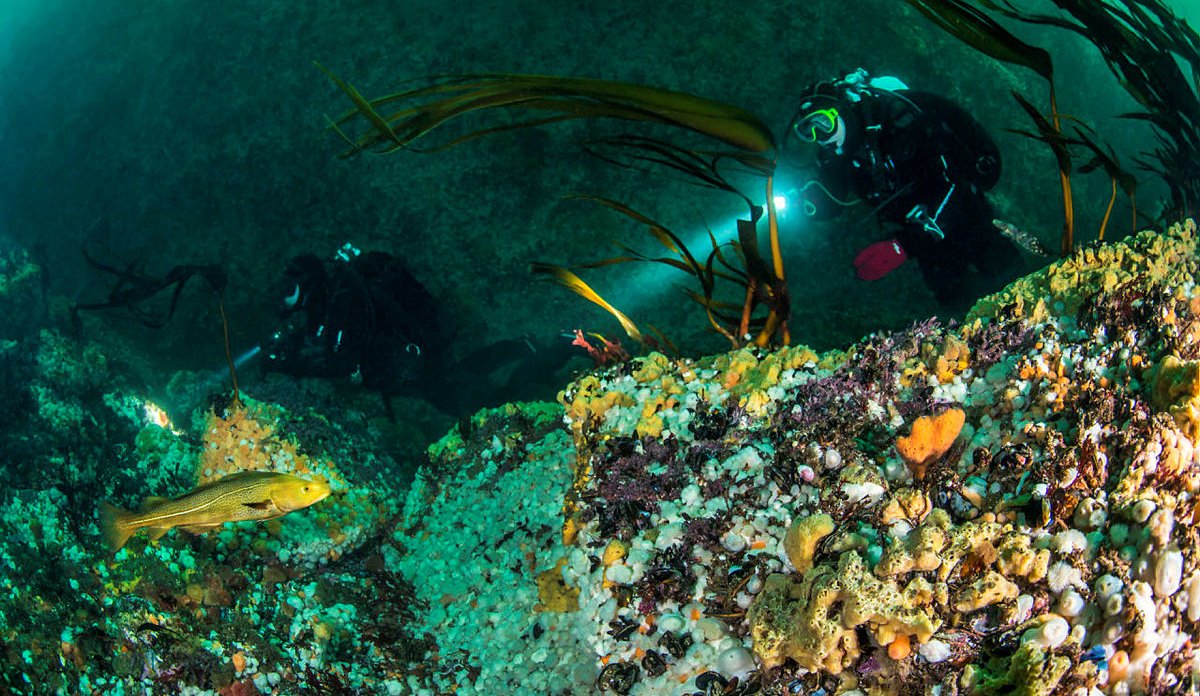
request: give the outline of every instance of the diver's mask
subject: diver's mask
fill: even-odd
[[[847,133],[846,121],[835,100],[811,99],[801,105],[799,114],[792,124],[792,131],[796,138],[804,143],[814,143],[824,148],[832,148],[840,152],[845,144]]]

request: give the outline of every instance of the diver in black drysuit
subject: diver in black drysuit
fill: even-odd
[[[381,393],[391,416],[391,395],[420,397],[448,415],[463,416],[480,408],[510,401],[553,397],[556,386],[547,380],[576,353],[566,338],[539,345],[529,340],[504,340],[484,346],[463,357],[452,357],[452,328],[433,297],[395,256],[381,252],[361,252],[347,244],[329,261],[308,253],[290,259],[282,277],[277,310],[286,323],[263,348],[263,370],[307,377],[359,379],[363,387]]]
[[[817,219],[830,219],[858,201],[872,207],[878,220],[895,237],[867,247],[854,261],[860,279],[878,280],[910,257],[916,258],[928,287],[943,306],[959,312],[983,294],[997,290],[1025,270],[1019,249],[993,225],[993,210],[985,195],[999,180],[1001,169],[1000,151],[982,125],[955,103],[939,95],[911,90],[896,78],[873,78],[861,69],[838,81],[818,83],[803,97],[790,129],[795,138],[818,146],[816,179],[803,186],[805,213]]]

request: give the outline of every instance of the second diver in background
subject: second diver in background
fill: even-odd
[[[452,351],[452,326],[431,294],[394,255],[379,251],[361,252],[347,243],[329,260],[308,253],[291,258],[284,270],[277,296],[277,311],[285,323],[263,347],[264,370],[305,377],[355,378],[366,388],[381,393],[390,412],[390,396],[409,396],[423,399],[450,416],[467,415],[482,407],[518,400],[554,397],[553,375],[575,352],[566,339],[542,343],[520,339],[498,341],[456,358]]]

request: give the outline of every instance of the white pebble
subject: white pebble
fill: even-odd
[[[624,585],[630,583],[632,579],[632,571],[629,566],[622,564],[617,564],[608,568],[605,574],[605,578],[611,582],[620,585]]]
[[[700,632],[704,640],[709,641],[715,641],[725,637],[728,633],[728,629],[721,620],[713,617],[703,617],[697,621],[695,628]]]
[[[1037,627],[1027,630],[1022,637],[1023,642],[1033,642],[1046,649],[1052,649],[1062,644],[1070,634],[1070,626],[1066,620],[1059,616],[1053,615]]]
[[[742,679],[750,672],[757,669],[753,654],[744,647],[738,646],[727,649],[717,657],[717,667],[724,677],[731,679],[735,677]]]
[[[1124,607],[1124,596],[1121,594],[1112,594],[1104,601],[1104,610],[1106,616],[1114,617],[1120,613]]]
[[[669,633],[675,633],[681,630],[685,624],[685,620],[680,614],[674,613],[668,613],[660,617],[657,623],[660,630]]]
[[[1195,621],[1200,620],[1200,573],[1194,573],[1188,583],[1188,598],[1187,615],[1190,621]]]
[[[745,549],[746,545],[746,540],[742,535],[734,531],[728,531],[722,537],[721,542],[724,547],[731,552],[737,553]]]
[[[1112,574],[1105,574],[1097,579],[1094,585],[1097,595],[1102,599],[1106,599],[1123,588],[1123,581]]]
[[[1141,524],[1146,522],[1157,507],[1153,501],[1142,499],[1137,502],[1133,507],[1130,512],[1133,521]]]
[[[1177,548],[1158,555],[1155,566],[1154,594],[1160,597],[1172,597],[1181,585],[1184,559],[1182,553]]]
[[[1064,616],[1071,617],[1078,616],[1082,611],[1086,603],[1083,597],[1073,588],[1068,588],[1060,597],[1057,607],[1058,613]]]
[[[1030,617],[1035,599],[1030,594],[1022,594],[1017,597],[1016,604],[1018,621],[1025,621]]]

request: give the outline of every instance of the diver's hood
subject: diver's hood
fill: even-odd
[[[277,290],[277,310],[283,317],[302,309],[307,305],[314,292],[323,292],[327,277],[322,260],[313,254],[301,254],[289,260]]]
[[[863,125],[857,106],[865,97],[909,89],[907,85],[898,78],[887,76],[873,77],[864,69],[860,68],[837,81],[821,83],[815,86],[810,94],[803,98],[789,128],[796,138],[805,143],[814,143],[838,155],[856,151],[861,142]]]
[[[839,155],[852,151],[857,147],[861,134],[859,120],[853,104],[842,98],[829,94],[813,94],[803,99],[790,127],[792,134],[802,142],[816,144]]]

